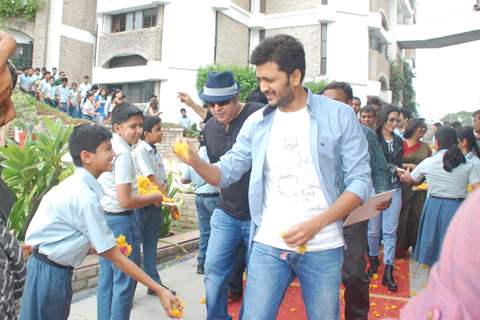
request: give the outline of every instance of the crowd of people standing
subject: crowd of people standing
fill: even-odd
[[[198,106],[187,94],[180,93],[179,98],[199,114],[205,123],[200,151],[185,139],[186,153],[178,156],[190,167],[183,177],[184,182],[194,181],[200,229],[200,249],[197,272],[205,275],[207,319],[228,319],[227,302],[232,292],[244,298],[241,319],[267,320],[275,318],[289,284],[298,276],[308,319],[339,319],[339,283],[345,284],[345,319],[367,319],[369,307],[368,279],[378,273],[382,246],[384,266],[381,283],[393,292],[398,288],[394,275],[395,259],[411,255],[421,263],[434,266],[441,254],[443,242],[449,225],[470,190],[480,187],[480,110],[473,114],[474,126],[436,126],[434,146],[422,141],[428,128],[424,119],[414,118],[404,109],[371,98],[363,108],[347,82],[333,82],[318,94],[302,87],[306,66],[303,45],[290,35],[278,35],[264,39],[252,52],[251,63],[255,65],[259,88],[245,104],[238,99],[240,89],[232,72],[209,73],[204,87],[198,94],[207,107]],[[84,259],[91,245],[101,257],[99,277],[97,311],[98,319],[129,319],[137,279],[147,285],[151,294],[157,295],[169,316],[182,307],[175,294],[162,283],[155,268],[155,248],[150,248],[144,262],[145,273],[139,270],[141,241],[145,256],[146,244],[159,240],[150,228],[162,202],[162,194],[138,195],[136,191],[137,175],[146,175],[160,190],[164,189],[165,175],[155,144],[161,142],[161,122],[158,116],[145,116],[144,111],[123,101],[112,99],[113,109],[107,106],[107,90],[89,86],[87,77],[78,89],[83,117],[102,123],[105,118],[111,118],[113,134],[101,126],[82,125],[75,128],[69,142],[70,152],[77,168],[75,174],[45,196],[27,232],[26,243],[35,248],[28,262],[27,279],[21,309],[21,319],[66,319],[70,313],[72,269]],[[67,80],[64,76],[54,91],[55,77],[45,75],[28,89],[22,76],[18,81],[23,90],[69,114],[72,103]],[[378,204],[379,214],[370,219],[344,228],[342,222],[353,210],[366,202],[374,193],[391,192],[391,200]],[[114,240],[122,235],[126,237],[133,248],[128,260],[120,254]],[[246,292],[234,292],[236,280],[241,282],[245,267],[247,271]],[[153,101],[146,108],[158,113]]]

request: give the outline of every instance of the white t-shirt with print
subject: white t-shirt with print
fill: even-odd
[[[288,247],[280,235],[293,226],[317,215],[328,208],[326,198],[313,162],[310,144],[310,117],[306,107],[296,112],[283,112],[279,110],[275,112],[267,149],[264,169],[265,191],[262,220],[254,241],[277,248],[287,250],[295,250],[295,248]],[[334,222],[324,228],[313,238],[307,243],[306,251],[320,251],[344,246],[342,232],[341,223]]]

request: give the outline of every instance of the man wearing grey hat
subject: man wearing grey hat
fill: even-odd
[[[221,189],[219,201],[211,217],[210,225],[211,231],[207,249],[205,265],[205,276],[207,319],[231,319],[227,313],[227,294],[228,278],[232,269],[237,267],[234,262],[234,257],[238,247],[242,244],[247,248],[250,235],[250,215],[248,197],[248,190],[250,171],[246,171],[238,181],[225,188]],[[230,150],[236,141],[237,136],[246,119],[253,113],[263,107],[264,105],[250,102],[244,103],[240,102],[239,94],[240,90],[239,85],[235,80],[233,73],[229,71],[219,73],[213,72],[208,74],[205,86],[199,93],[200,98],[206,103],[213,116],[205,125],[204,131],[208,157],[211,163],[217,163],[223,155]],[[241,286],[235,294],[241,296]]]

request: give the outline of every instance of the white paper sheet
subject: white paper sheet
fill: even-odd
[[[389,191],[377,194],[369,198],[369,200],[363,205],[357,208],[351,212],[345,221],[343,225],[344,227],[366,220],[371,218],[378,214],[380,211],[376,209],[379,204],[383,202],[391,199],[395,190]]]

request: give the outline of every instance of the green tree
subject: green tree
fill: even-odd
[[[415,91],[413,87],[413,79],[415,76],[412,69],[406,60],[401,59],[398,61],[390,61],[390,89],[392,92],[392,101],[393,103],[402,107],[410,109],[410,110],[414,115],[418,114],[417,109],[416,99],[416,95]]]

